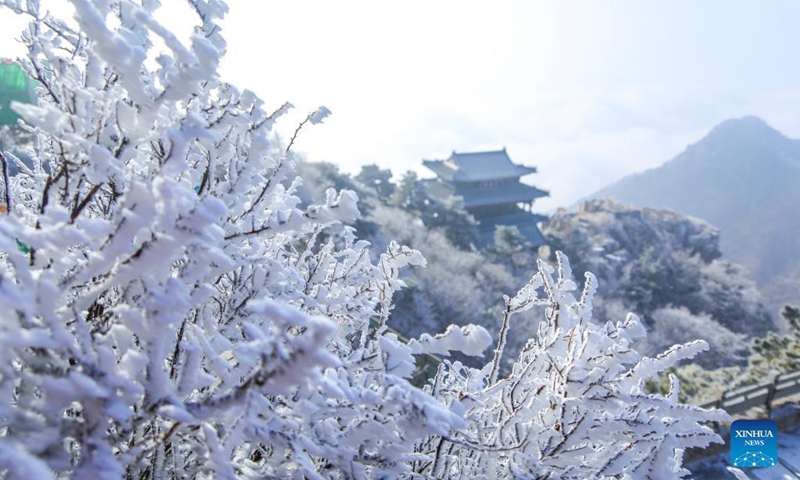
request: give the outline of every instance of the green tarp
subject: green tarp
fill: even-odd
[[[36,82],[27,76],[19,64],[8,61],[0,61],[0,125],[16,125],[19,117],[10,107],[10,103],[14,101],[22,103],[36,103],[37,97],[35,92]]]

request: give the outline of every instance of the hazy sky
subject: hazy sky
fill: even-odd
[[[230,48],[222,69],[225,80],[258,93],[270,108],[290,100],[298,109],[283,121],[285,130],[292,128],[302,115],[324,104],[334,112],[327,121],[304,132],[297,147],[312,160],[327,160],[352,173],[365,163],[375,163],[399,173],[411,168],[423,172],[422,158],[446,158],[453,149],[461,152],[506,147],[513,160],[540,169],[525,180],[551,192],[551,198],[537,203],[540,212],[569,203],[625,175],[659,165],[680,152],[723,119],[750,114],[758,115],[789,136],[800,137],[800,2],[793,1],[507,1],[271,1],[231,0],[229,16],[222,25]],[[6,27],[0,31],[0,47],[6,48],[16,31]],[[2,26],[12,25],[9,12],[1,12]],[[171,10],[179,0],[162,0]],[[187,17],[170,13],[171,18]]]

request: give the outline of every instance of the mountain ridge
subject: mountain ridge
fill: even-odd
[[[680,154],[658,167],[625,177],[586,197],[591,199],[609,196],[640,207],[667,208],[708,221],[721,230],[721,249],[724,257],[745,266],[762,289],[772,308],[779,308],[781,303],[800,301],[800,217],[797,210],[800,205],[800,140],[789,138],[758,117],[748,116],[724,121],[712,129],[704,138],[690,145]]]

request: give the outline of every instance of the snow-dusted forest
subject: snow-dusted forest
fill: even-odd
[[[186,45],[154,18],[158,1],[73,0],[75,19],[58,19],[40,9],[37,0],[3,0],[4,7],[31,18],[22,38],[30,53],[23,66],[41,85],[39,105],[17,105],[36,141],[26,160],[7,152],[2,154],[2,200],[7,212],[0,223],[0,472],[9,478],[144,479],[213,478],[426,478],[673,479],[689,475],[682,465],[684,449],[722,441],[704,422],[727,420],[727,413],[678,403],[680,384],[673,374],[666,394],[647,393],[645,383],[709,347],[700,339],[643,357],[634,346],[647,332],[637,316],[604,307],[602,322],[592,320],[598,281],[589,271],[575,283],[567,256],[558,252],[553,267],[499,240],[489,252],[507,263],[501,268],[471,264],[476,296],[487,278],[506,288],[523,272],[530,280],[497,297],[498,307],[478,315],[495,314],[494,329],[464,322],[471,309],[462,307],[450,328],[435,321],[407,342],[389,329],[394,316],[440,318],[460,303],[434,289],[410,294],[400,269],[427,264],[421,252],[386,238],[386,250],[378,253],[351,225],[361,217],[358,194],[348,189],[308,192],[291,149],[297,139],[331,113],[324,106],[308,114],[284,148],[273,141],[272,129],[292,104],[267,113],[258,97],[219,80],[218,64],[227,47],[216,22],[228,11],[224,3],[214,0],[190,0],[198,28]],[[420,354],[435,354],[445,359],[421,389],[409,382]],[[527,342],[508,336],[516,318],[534,313]],[[442,283],[457,267],[439,268],[446,254],[426,259]],[[452,351],[476,358],[474,367],[447,357]],[[654,315],[693,316],[659,304]],[[444,230],[428,234],[443,246],[452,245]],[[723,267],[703,264],[696,268],[709,277]],[[380,216],[382,203],[367,205]],[[521,343],[511,355],[508,344]]]

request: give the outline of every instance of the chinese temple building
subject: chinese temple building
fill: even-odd
[[[431,195],[442,198],[453,197],[460,197],[463,207],[478,221],[479,247],[484,247],[493,241],[495,227],[501,225],[515,226],[520,232],[534,247],[544,245],[545,241],[536,223],[543,221],[547,217],[531,212],[535,199],[546,196],[548,192],[520,182],[522,177],[536,172],[536,168],[515,164],[511,161],[505,149],[496,151],[464,153],[454,152],[447,160],[423,160],[423,164],[438,176],[426,182]]]

